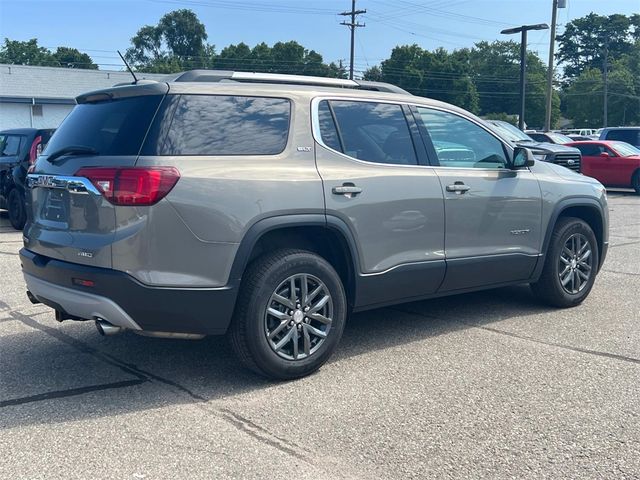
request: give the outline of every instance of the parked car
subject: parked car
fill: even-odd
[[[267,377],[286,379],[308,375],[328,360],[339,342],[348,313],[427,298],[516,284],[531,284],[535,295],[550,305],[569,308],[582,302],[591,290],[608,248],[608,217],[605,190],[599,182],[555,164],[535,161],[529,149],[514,145],[473,114],[448,104],[411,95],[392,85],[339,79],[192,70],[169,81],[120,86],[81,95],[29,175],[29,216],[20,257],[30,300],[55,308],[57,320],[92,320],[105,335],[127,330],[157,337],[192,338],[228,332],[234,349],[244,365]]]
[[[28,168],[45,147],[54,129],[41,129],[25,128],[0,131],[0,209],[8,210],[9,221],[15,229],[21,230],[26,220],[25,199],[25,182]]]
[[[596,179],[606,186],[613,187],[634,188],[636,193],[640,194],[640,149],[621,141],[592,141],[575,143],[574,146],[582,152],[583,164],[583,173]]]
[[[514,145],[526,147],[532,151],[536,160],[558,164],[580,173],[581,165],[581,158],[580,151],[575,148],[551,143],[541,143],[531,137],[531,135],[523,132],[515,126],[507,122],[499,120],[488,120],[489,124]]]
[[[573,141],[572,139],[567,136],[560,133],[554,132],[532,132],[527,134],[534,140],[538,142],[546,143],[550,143],[558,145],[564,145]]]
[[[600,134],[599,140],[621,141],[628,143],[636,148],[640,148],[640,127],[611,127],[609,128],[604,128]]]
[[[583,136],[586,137],[590,137],[596,134],[596,129],[586,128],[581,128],[583,129],[576,128],[578,129],[565,129],[560,131],[560,133],[570,137],[573,135]]]

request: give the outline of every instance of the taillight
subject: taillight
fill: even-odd
[[[29,164],[34,164],[37,157],[40,152],[38,151],[38,147],[42,141],[42,137],[41,136],[37,136],[32,143],[32,144],[29,151]]]
[[[143,206],[155,204],[167,195],[175,185],[180,177],[179,171],[173,167],[117,167],[113,168],[105,167],[84,167],[77,171],[75,176],[88,178],[92,183],[111,204],[122,206]]]

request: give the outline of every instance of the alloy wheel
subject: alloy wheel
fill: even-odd
[[[577,233],[570,236],[566,241],[560,253],[558,275],[563,289],[570,294],[576,294],[583,290],[587,285],[591,277],[593,270],[593,257],[591,244],[583,234]]]
[[[310,274],[301,273],[290,276],[279,285],[270,297],[264,317],[264,329],[269,345],[279,356],[288,360],[301,360],[314,354],[325,341],[330,331],[333,319],[333,300],[327,287],[320,279]]]

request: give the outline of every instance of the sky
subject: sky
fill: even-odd
[[[72,47],[90,55],[103,70],[120,70],[122,66],[115,50],[125,51],[130,45],[130,40],[143,25],[155,25],[165,13],[182,8],[192,9],[205,25],[209,43],[215,45],[218,52],[227,45],[244,42],[251,46],[263,41],[271,45],[278,41],[296,40],[307,48],[321,54],[326,62],[343,60],[347,66],[349,55],[349,29],[339,23],[347,19],[337,14],[351,8],[351,0],[19,0],[0,0],[0,38],[19,40],[38,39],[40,45],[52,49],[61,46]],[[500,35],[501,29],[524,24],[551,23],[551,0],[357,0],[357,8],[368,10],[358,19],[367,26],[356,29],[356,50],[355,71],[361,72],[387,58],[394,46],[416,43],[429,51],[441,46],[449,50],[470,46],[481,40],[513,39],[519,41],[519,37]],[[601,15],[620,13],[628,15],[640,12],[640,0],[567,0],[567,7],[558,11],[558,34],[570,20],[595,12]],[[547,30],[529,32],[529,50],[537,51],[546,64],[550,35]]]

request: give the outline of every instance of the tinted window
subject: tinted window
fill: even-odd
[[[322,139],[325,145],[333,149],[341,152],[343,151],[337,131],[331,110],[327,101],[321,101],[318,108],[319,126]]]
[[[164,140],[160,142],[159,155],[273,155],[283,152],[287,142],[290,118],[290,100],[277,98],[201,95],[183,95],[172,97],[167,109],[167,116],[174,112],[170,121],[162,120],[167,125],[166,136],[160,135]]]
[[[75,107],[56,131],[47,145],[46,151],[47,155],[67,146],[87,146],[93,148],[101,155],[137,155],[150,124],[163,96],[140,96],[101,102],[80,104]]]
[[[495,137],[479,126],[466,119],[451,113],[419,107],[418,109],[420,116],[426,127],[433,143],[440,165],[450,167],[503,168],[507,167],[507,160],[502,143]]]
[[[338,101],[331,101],[345,154],[358,159],[377,163],[411,165],[417,164],[417,159],[405,116],[400,105],[368,102]]]
[[[0,135],[0,156],[17,156],[20,148],[21,136],[13,135]]]
[[[595,144],[575,144],[574,147],[578,148],[583,156],[597,156],[605,150],[602,146]]]
[[[640,145],[640,130],[634,130],[631,129],[627,130],[612,130],[607,133],[606,140],[617,140],[625,142],[635,146]]]
[[[528,133],[530,134],[526,134],[530,137],[535,141],[544,143],[549,142],[549,140],[544,134],[536,133]]]

